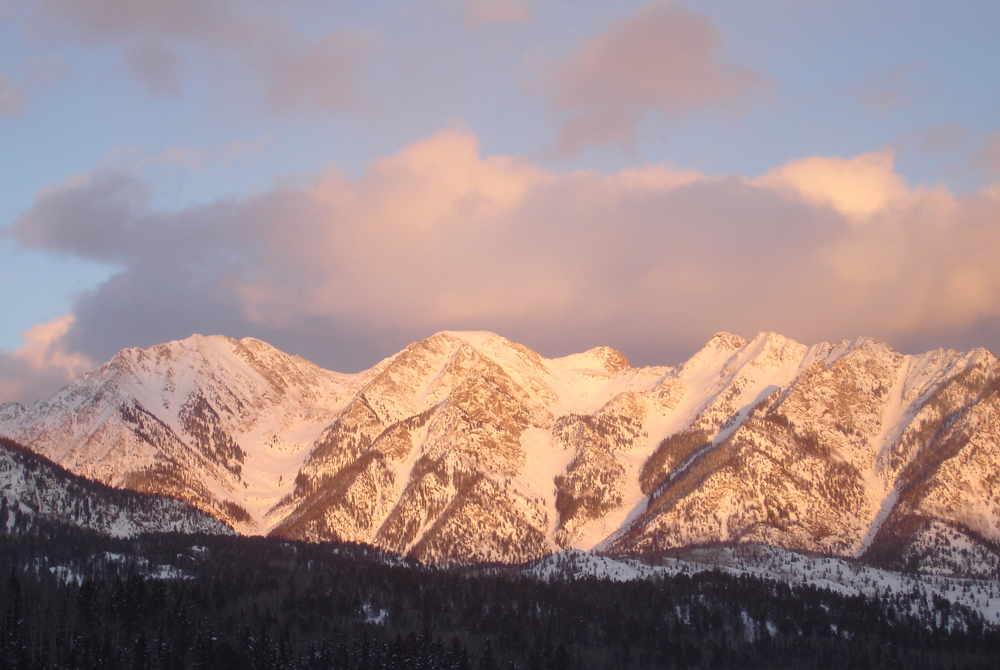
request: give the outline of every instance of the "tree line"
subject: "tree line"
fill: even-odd
[[[1000,664],[1000,632],[973,610],[917,593],[887,593],[875,598],[847,596],[818,588],[716,572],[620,583],[592,578],[542,581],[506,566],[443,569],[424,566],[361,545],[296,543],[270,538],[170,535],[149,535],[133,539],[115,539],[44,522],[18,534],[0,534],[0,667],[24,670],[37,668],[158,670],[221,668],[330,670],[435,669],[464,670],[617,670],[648,668],[993,668]]]

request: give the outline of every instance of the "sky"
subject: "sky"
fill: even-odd
[[[720,330],[744,336],[772,330],[806,344],[872,336],[907,354],[938,348],[1000,350],[1000,4],[990,0],[888,2],[804,0],[712,1],[426,0],[367,2],[304,0],[0,0],[0,401],[36,401],[127,347],[145,347],[198,333],[258,338],[331,369],[354,373],[439,330],[490,330],[553,358],[604,344],[622,350],[635,366],[679,364]]]

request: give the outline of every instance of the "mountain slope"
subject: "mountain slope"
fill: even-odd
[[[770,332],[748,341],[722,332],[680,367],[632,368],[622,354],[606,347],[552,360],[489,332],[443,332],[412,345],[366,372],[348,376],[330,372],[257,341],[198,336],[145,350],[127,350],[41,404],[0,406],[0,430],[81,474],[134,489],[174,495],[249,533],[269,533],[293,539],[361,541],[427,561],[530,560],[567,547],[621,553],[666,551],[697,544],[754,543],[944,572],[988,572],[1000,556],[1000,492],[993,484],[1000,461],[996,420],[1000,363],[985,350],[904,356],[871,339],[806,346]]]
[[[117,537],[129,537],[152,532],[167,532],[233,534],[232,530],[217,520],[179,501],[106,487],[71,473],[6,438],[0,438],[0,526],[4,532],[19,532],[39,522],[66,524]]]
[[[711,434],[719,415],[709,424],[704,411],[688,428],[663,441],[643,472],[666,461],[649,480],[647,505],[638,519],[604,547],[611,552],[647,551],[714,542],[760,543],[844,557],[865,555],[868,559],[902,568],[898,558],[919,555],[935,537],[951,535],[979,556],[954,571],[995,570],[998,544],[996,492],[992,486],[1000,461],[992,418],[997,399],[998,359],[982,350],[966,354],[939,351],[917,356],[902,356],[880,343],[863,339],[845,346],[814,348],[802,354],[794,380],[781,385],[747,411],[731,432]],[[926,561],[928,568],[949,563],[940,550]]]
[[[550,539],[557,520],[553,482],[575,455],[568,445],[550,441],[555,413],[598,408],[618,390],[626,390],[640,376],[619,353],[601,349],[566,361],[547,361],[524,347],[489,333],[442,333],[406,348],[366,385],[333,425],[320,438],[284,504],[295,508],[273,532],[290,537],[314,539],[329,537],[366,542],[428,560],[460,556],[472,560],[532,558],[550,553],[554,547]]]
[[[180,498],[245,532],[259,532],[259,518],[281,497],[283,486],[293,478],[310,444],[348,400],[355,377],[326,371],[300,358],[288,356],[260,341],[198,336],[145,349],[123,350],[96,371],[83,375],[49,399],[31,406],[0,405],[0,431],[77,473],[110,485]]]

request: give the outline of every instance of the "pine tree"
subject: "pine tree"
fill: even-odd
[[[477,670],[498,670],[491,642],[488,638],[484,644],[477,668]]]

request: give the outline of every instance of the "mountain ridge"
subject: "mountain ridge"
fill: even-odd
[[[0,430],[81,474],[120,486],[178,497],[247,533],[269,533],[296,539],[359,541],[427,561],[531,560],[568,547],[625,554],[712,543],[756,543],[832,555],[958,571],[962,550],[979,555],[983,571],[1000,564],[1000,491],[990,482],[999,462],[997,416],[1000,367],[995,356],[984,349],[904,355],[871,338],[808,346],[770,332],[749,340],[719,332],[681,366],[633,368],[623,354],[605,346],[551,360],[488,331],[443,331],[407,347],[368,370],[351,375],[328,371],[257,340],[197,336],[145,349],[127,349],[39,404],[0,406]]]
[[[232,530],[217,520],[177,500],[110,487],[74,474],[8,438],[0,437],[0,528],[5,533],[23,533],[41,523],[75,526],[114,537],[132,537],[145,533],[167,532],[233,534]]]

